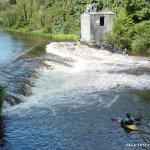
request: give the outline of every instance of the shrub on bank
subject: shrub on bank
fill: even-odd
[[[150,21],[146,21],[136,24],[136,26],[134,26],[133,32],[134,30],[134,35],[133,40],[131,46],[133,50],[144,51],[144,52],[146,51],[150,51],[150,40],[149,42],[150,36]]]
[[[113,47],[117,47],[121,49],[126,49],[124,48],[130,49],[131,47],[131,39],[130,38],[125,36],[123,37],[121,37],[121,36],[114,33],[107,32],[105,35],[104,42],[104,43],[112,45]]]
[[[113,29],[112,33],[107,33],[106,32],[104,41],[105,43],[113,45],[114,47],[118,47],[124,49],[126,48],[134,51],[147,52],[149,52],[150,50],[150,40],[149,42],[150,36],[150,21],[144,21],[135,23],[132,17],[133,16],[128,15],[128,12],[124,8],[120,10],[120,11],[114,22]]]

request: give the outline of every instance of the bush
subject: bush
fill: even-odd
[[[131,39],[128,37],[120,37],[122,36],[115,34],[117,33],[113,33],[107,32],[105,35],[104,42],[108,44],[110,44],[114,47],[115,47],[122,49],[126,49],[124,48],[130,49],[131,48],[130,44],[131,46]]]
[[[105,43],[110,44],[114,47],[114,44],[115,38],[112,32],[106,32],[104,37],[104,41]]]
[[[133,50],[138,51],[145,52],[148,51],[146,52],[150,51],[150,41],[148,39],[141,36],[136,36],[134,40],[132,42],[131,46]]]
[[[113,32],[111,33],[106,33],[105,38],[105,43],[111,44],[112,46],[117,47],[123,49],[125,48],[134,50],[143,52],[150,51],[150,40],[149,42],[150,36],[150,21],[145,21],[138,23],[133,23],[133,21],[130,16],[128,16],[127,12],[125,9],[121,9],[119,13],[119,14],[115,20],[113,28]]]
[[[133,40],[131,45],[133,50],[144,51],[150,51],[150,40],[149,42],[150,36],[150,21],[145,21],[143,22],[142,22],[138,24],[135,25],[134,30],[134,35]]]

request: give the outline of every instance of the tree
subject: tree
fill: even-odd
[[[114,23],[113,32],[119,36],[122,37],[132,37],[132,31],[133,33],[132,28],[133,24],[134,26],[132,19],[131,20],[130,16],[127,15],[127,11],[123,8],[119,11],[119,13]]]
[[[128,13],[132,18],[135,23],[138,23],[142,21],[149,20],[150,16],[150,1],[148,0],[128,0],[124,1],[126,2],[126,9]]]
[[[9,3],[12,4],[17,4],[16,1],[17,0],[9,0]]]

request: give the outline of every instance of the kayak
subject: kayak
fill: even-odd
[[[114,122],[114,121],[118,121],[119,124],[120,122],[121,127],[127,130],[134,131],[138,131],[139,130],[137,126],[138,125],[142,124],[141,123],[141,117],[138,117],[134,118],[134,121],[129,123],[125,123],[125,120],[121,118],[116,118],[118,119],[114,118],[110,119]]]
[[[136,125],[134,124],[130,125],[122,124],[122,127],[128,130],[137,131],[138,129]]]

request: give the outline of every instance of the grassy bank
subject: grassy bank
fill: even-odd
[[[1,113],[3,103],[4,95],[4,90],[5,90],[3,86],[0,85],[0,111]]]
[[[78,35],[74,34],[60,34],[62,33],[58,34],[52,34],[45,32],[42,30],[32,30],[24,28],[22,28],[16,29],[12,27],[13,28],[1,27],[0,28],[1,29],[5,31],[10,31],[15,32],[26,33],[35,34],[47,37],[51,40],[58,41],[78,41],[79,39]]]

